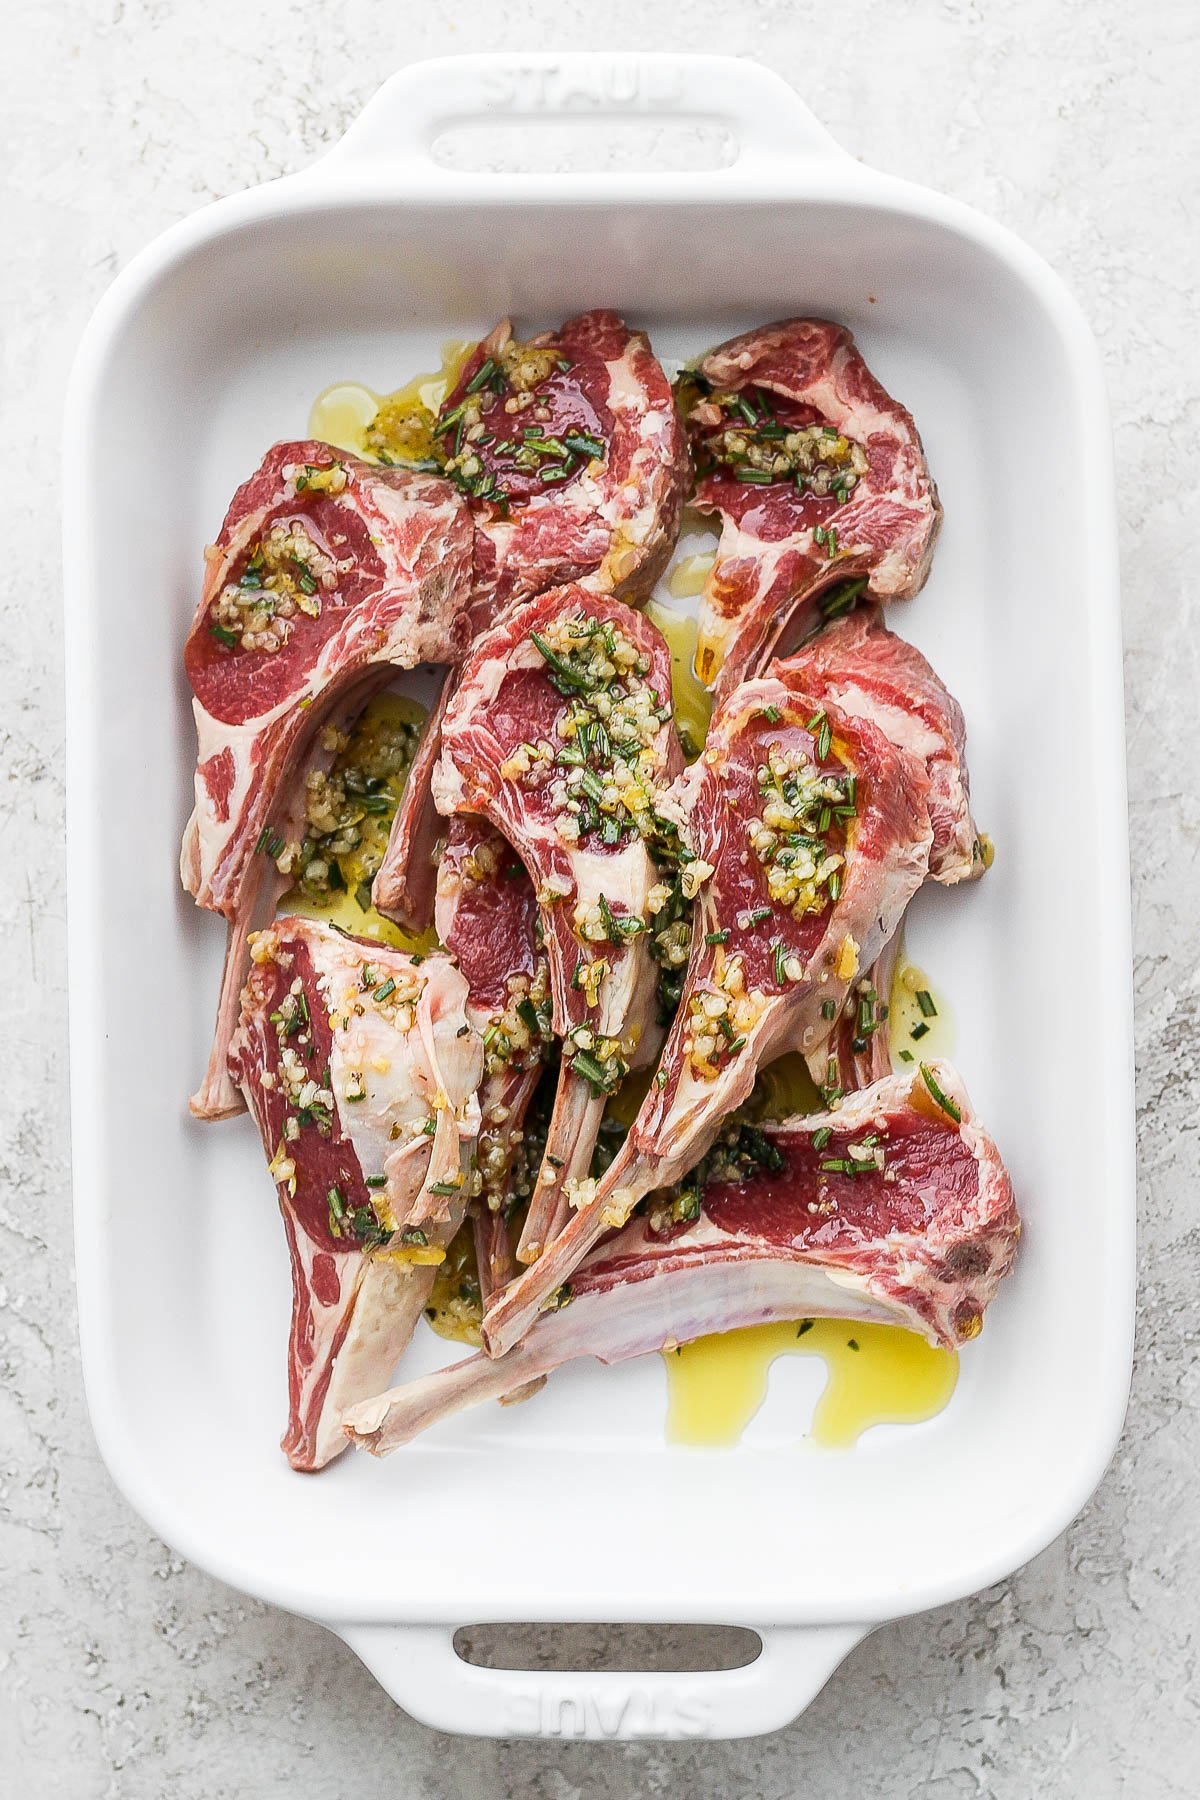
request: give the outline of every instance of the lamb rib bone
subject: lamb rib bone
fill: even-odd
[[[714,1140],[725,1117],[749,1098],[758,1068],[789,1049],[814,1058],[827,1043],[852,982],[881,953],[926,873],[932,836],[927,807],[929,780],[920,761],[891,745],[875,724],[814,701],[785,667],[780,675],[742,684],[715,714],[705,752],[674,791],[681,829],[708,878],[700,885],[684,992],[653,1085],[618,1154],[594,1190],[576,1188],[577,1211],[540,1261],[492,1302],[483,1326],[484,1347],[495,1356],[509,1350],[605,1231],[622,1225],[639,1199],[694,1167]]]
[[[482,813],[513,845],[534,880],[551,979],[554,1030],[565,1040],[560,1077],[543,1163],[517,1255],[532,1261],[557,1221],[565,1182],[588,1173],[605,1100],[628,1071],[652,1060],[661,1040],[657,1019],[657,971],[648,949],[654,898],[662,884],[647,843],[656,828],[655,801],[683,765],[670,710],[670,655],[664,639],[645,617],[618,601],[577,584],[553,591],[514,610],[475,647],[447,710],[434,791],[440,811]]]
[[[505,1394],[573,1359],[589,1355],[609,1364],[720,1332],[769,1322],[823,1316],[899,1325],[953,1349],[979,1335],[984,1313],[1013,1262],[1021,1229],[1008,1176],[995,1144],[976,1119],[961,1083],[948,1064],[937,1062],[883,1080],[847,1099],[837,1111],[761,1126],[775,1166],[744,1176],[737,1164],[708,1178],[695,1223],[658,1234],[644,1215],[595,1248],[573,1276],[569,1303],[538,1318],[521,1344],[496,1360],[480,1354],[354,1406],[343,1421],[350,1440],[382,1457],[459,1409]]]
[[[463,637],[470,577],[471,531],[469,511],[451,484],[426,474],[371,466],[314,440],[277,444],[234,496],[216,543],[209,549],[203,593],[184,649],[198,736],[195,804],[181,852],[181,878],[200,905],[223,915],[228,923],[227,960],[213,1052],[193,1109],[200,1117],[219,1117],[239,1107],[226,1070],[226,1050],[244,967],[245,939],[267,909],[261,848],[269,819],[285,805],[287,785],[325,722],[358,710],[393,669],[456,656]]]
[[[434,1269],[462,1217],[470,1191],[470,1163],[479,1122],[476,1098],[483,1048],[466,1015],[467,983],[445,955],[420,958],[353,939],[319,922],[284,916],[255,939],[239,1024],[230,1047],[230,1072],[258,1126],[277,1189],[292,1261],[293,1313],[289,1355],[289,1423],[282,1446],[296,1469],[317,1470],[343,1447],[339,1416],[346,1405],[386,1381],[428,1299]],[[439,1228],[398,1234],[395,1225],[430,1182],[456,1195]]]
[[[551,588],[586,577],[597,589],[635,600],[649,594],[674,545],[690,471],[686,441],[669,383],[645,338],[613,313],[594,310],[524,344],[513,340],[511,322],[503,320],[467,359],[438,419],[450,422],[435,438],[474,515],[474,570],[471,616],[472,637],[498,623],[505,609]],[[375,887],[375,905],[410,929],[426,929],[432,916],[433,883],[424,876],[437,831],[428,778],[439,753],[441,711],[430,715],[426,736]]]
[[[909,598],[926,580],[942,512],[913,419],[873,378],[847,329],[825,320],[793,319],[755,329],[712,350],[679,383],[699,481],[691,505],[722,520],[718,552],[701,600],[696,672],[722,698],[820,620],[820,603],[842,604],[831,588],[857,576],[875,601]]]

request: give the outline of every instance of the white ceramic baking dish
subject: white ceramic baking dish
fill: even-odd
[[[1133,1256],[1130,997],[1122,706],[1109,428],[1096,352],[1081,315],[1048,268],[1007,233],[958,204],[862,167],[839,151],[792,92],[762,67],[713,57],[533,56],[440,60],[390,79],[340,144],[310,171],[215,204],[163,235],[116,280],[85,334],[70,393],[66,458],[71,958],[75,1188],[82,1343],[92,1419],[107,1466],[133,1505],[171,1545],[228,1583],[332,1626],[409,1712],[440,1727],[491,1734],[740,1735],[784,1725],[874,1623],[958,1598],[1009,1573],[1061,1531],[1097,1484],[1121,1424],[1130,1362]],[[539,325],[599,303],[626,311],[668,357],[688,355],[753,322],[809,311],[847,321],[885,384],[914,410],[945,502],[946,524],[927,591],[893,619],[928,652],[966,707],[977,810],[999,846],[995,868],[976,889],[919,896],[909,946],[955,1000],[960,1068],[1009,1160],[1027,1225],[1025,1248],[943,1415],[922,1428],[877,1428],[849,1455],[796,1444],[799,1362],[779,1368],[788,1394],[733,1453],[667,1448],[660,1362],[563,1370],[531,1405],[465,1415],[382,1465],[351,1456],[317,1479],[291,1474],[279,1451],[289,1287],[284,1242],[251,1126],[199,1127],[183,1103],[204,1061],[223,931],[180,892],[174,863],[189,800],[192,733],[179,655],[207,541],[233,488],[274,438],[303,434],[311,397],[332,379],[357,377],[383,389],[434,361],[443,338],[478,333],[507,311]],[[534,1674],[466,1666],[450,1643],[456,1625],[509,1619],[727,1622],[758,1628],[764,1651],[747,1669],[697,1674]],[[577,118],[722,124],[738,145],[730,166],[700,174],[474,174],[448,171],[430,153],[437,134],[462,121]],[[448,1359],[452,1348],[422,1332],[411,1366]]]

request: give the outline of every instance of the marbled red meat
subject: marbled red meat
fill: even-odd
[[[962,709],[920,651],[887,628],[876,608],[864,606],[826,626],[785,665],[806,690],[822,701],[829,700],[850,715],[869,718],[899,747],[924,761],[930,781],[928,802],[933,835],[928,873],[945,886],[980,877],[985,867],[979,833],[971,813],[969,773],[966,762],[966,730]]]
[[[919,650],[887,629],[878,610],[867,605],[827,625],[783,666],[810,693],[876,725],[894,745],[924,762],[930,785],[928,803],[933,837],[929,865],[929,877],[947,886],[977,879],[985,869],[982,841],[971,812],[965,725],[961,709]],[[874,1082],[891,1067],[888,1011],[899,939],[893,938],[873,965],[856,982],[840,1012],[829,1050],[838,1058],[838,1083],[847,1090]]]
[[[468,360],[439,417],[451,419],[466,401],[482,409],[483,439],[460,446],[460,454],[474,451],[483,473],[461,475],[476,515],[474,616],[481,627],[493,623],[505,606],[582,577],[595,577],[601,589],[623,595],[645,595],[665,566],[676,536],[689,474],[687,448],[669,384],[643,333],[631,331],[616,313],[592,310],[524,343],[514,342],[510,321],[503,320]],[[527,448],[549,438],[566,451],[546,457]],[[454,451],[456,428],[441,435],[443,453]],[[495,371],[491,381],[478,385],[487,370]]]

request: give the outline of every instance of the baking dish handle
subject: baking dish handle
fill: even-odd
[[[486,1668],[465,1662],[454,1649],[452,1628],[365,1624],[334,1628],[397,1703],[420,1722],[439,1730],[486,1737],[533,1737],[601,1741],[698,1737],[731,1738],[757,1735],[783,1728],[804,1711],[842,1661],[873,1627],[858,1625],[760,1629],[760,1656],[743,1668],[695,1672],[561,1672]]]
[[[732,164],[717,170],[588,174],[503,172],[505,187],[589,186],[602,179],[608,190],[651,179],[677,187],[700,186],[710,195],[714,181],[775,172],[780,164],[846,156],[789,85],[766,66],[717,54],[619,53],[476,54],[423,61],[401,68],[384,83],[341,139],[308,175],[334,175],[351,162],[404,171],[446,188],[481,180],[480,172],[445,168],[432,153],[441,132],[478,122],[508,123],[619,119],[688,125],[715,124],[728,128],[738,147]]]

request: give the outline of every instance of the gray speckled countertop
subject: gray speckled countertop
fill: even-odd
[[[1200,1285],[1196,1142],[1200,1095],[1200,909],[1196,908],[1198,640],[1187,558],[1200,531],[1194,465],[1199,454],[1194,309],[1200,258],[1191,191],[1200,168],[1200,84],[1193,9],[1186,1],[860,0],[850,6],[679,0],[661,24],[640,0],[585,7],[572,0],[425,0],[258,1],[44,0],[6,21],[2,438],[9,446],[0,677],[0,918],[10,1026],[0,1136],[0,1793],[75,1800],[244,1800],[293,1790],[317,1800],[356,1794],[577,1796],[643,1794],[848,1796],[1189,1796],[1197,1792],[1195,1642],[1200,1595],[1195,1284]],[[710,48],[759,57],[792,81],[844,144],[868,162],[953,192],[1016,228],[1068,278],[1099,335],[1113,401],[1120,480],[1135,918],[1143,1278],[1130,1420],[1109,1475],[1071,1530],[1016,1577],[972,1600],[880,1630],[851,1657],[801,1721],[771,1738],[740,1743],[603,1746],[451,1741],[405,1719],[335,1638],[214,1584],[157,1542],[113,1489],[95,1451],[81,1395],[70,1249],[64,964],[62,715],[57,514],[60,402],[79,328],[113,272],[159,229],[204,201],[306,163],[400,61],[457,50],[540,48]]]

